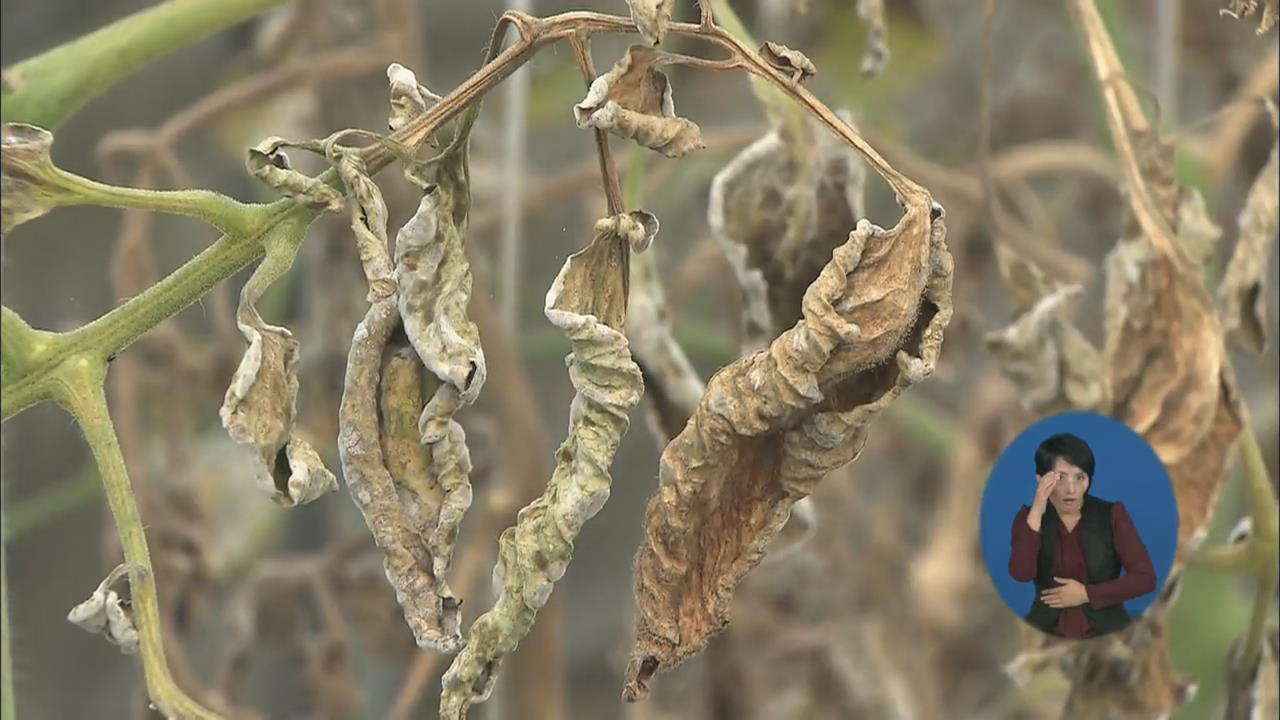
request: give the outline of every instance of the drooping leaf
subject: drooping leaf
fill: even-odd
[[[399,130],[404,125],[427,109],[427,101],[439,101],[440,97],[419,83],[413,71],[398,63],[391,63],[387,69],[387,76],[390,87],[390,96],[391,110],[389,116],[388,127],[393,131]]]
[[[1024,408],[1037,414],[1050,414],[1072,410],[1098,410],[1108,407],[1108,390],[1100,354],[1068,319],[1065,308],[1068,298],[1082,290],[1078,285],[1061,286],[1051,281],[1041,269],[1004,245],[996,245],[998,263],[1014,301],[1017,317],[1008,327],[988,333],[985,338],[986,347],[996,358],[1002,370],[1020,390],[1019,397]]]
[[[597,222],[591,245],[569,257],[546,295],[545,315],[568,335],[573,351],[566,361],[576,394],[570,408],[569,435],[556,453],[556,464],[545,493],[519,512],[516,525],[502,532],[494,578],[499,596],[493,609],[476,619],[469,632],[467,644],[444,675],[440,715],[443,720],[463,720],[469,707],[490,695],[501,661],[531,629],[538,610],[545,604],[570,561],[574,540],[585,522],[598,512],[609,496],[611,461],[628,424],[629,411],[639,402],[643,389],[640,369],[633,363],[622,328],[626,316],[616,316],[617,327],[603,319],[615,313],[626,284],[625,265],[613,265],[610,275],[595,274],[600,258],[607,258],[620,243],[626,249],[647,245],[657,227],[624,214]]]
[[[624,696],[631,701],[645,696],[651,677],[704,648],[710,637],[727,624],[732,591],[750,569],[759,563],[796,501],[807,496],[826,473],[853,460],[861,449],[871,420],[906,388],[931,374],[950,315],[951,258],[945,247],[945,227],[939,214],[922,237],[910,215],[889,231],[862,220],[805,293],[802,319],[763,350],[724,367],[711,379],[692,419],[663,452],[659,470],[660,487],[645,513],[645,539],[636,557],[637,637],[626,672]]]
[[[75,606],[68,614],[67,620],[92,633],[100,634],[119,647],[122,653],[130,655],[137,653],[140,638],[130,611],[116,592],[110,588],[118,579],[124,576],[128,569],[127,565],[122,564],[113,569],[87,600]]]
[[[743,349],[748,352],[764,348],[776,334],[800,318],[803,293],[830,258],[832,250],[847,239],[848,230],[864,215],[863,194],[866,172],[864,165],[853,151],[805,120],[803,133],[795,138],[776,130],[741,151],[712,181],[707,217],[714,237],[722,247],[743,291]]]
[[[797,82],[802,82],[816,75],[816,67],[810,59],[801,52],[777,43],[765,41],[760,49],[761,56],[774,67],[790,77]]]
[[[277,502],[286,506],[304,504],[337,489],[337,481],[308,442],[295,434],[298,386],[297,369],[299,344],[287,328],[266,323],[255,306],[267,288],[291,263],[297,245],[269,244],[266,258],[242,288],[235,322],[249,344],[227,389],[219,418],[233,441],[255,447],[256,483]]]
[[[579,128],[598,128],[635,141],[668,157],[675,158],[705,147],[699,127],[692,121],[676,116],[669,79],[656,67],[667,55],[647,46],[633,44],[609,72],[596,78],[589,87],[586,97],[574,107],[575,120]]]

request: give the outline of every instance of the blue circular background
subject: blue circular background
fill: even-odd
[[[1122,501],[1149,553],[1157,578],[1156,590],[1123,603],[1129,614],[1136,620],[1157,596],[1168,575],[1176,550],[1178,521],[1176,501],[1166,468],[1143,438],[1123,423],[1099,414],[1074,411],[1046,418],[1028,427],[1004,450],[992,469],[982,500],[980,541],[987,570],[999,594],[1020,618],[1026,615],[1035,597],[1034,583],[1015,581],[1008,572],[1013,520],[1022,505],[1031,505],[1036,487],[1034,454],[1041,441],[1058,432],[1074,433],[1088,443],[1095,456],[1095,471],[1088,493],[1105,501]]]

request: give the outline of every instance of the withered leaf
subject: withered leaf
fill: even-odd
[[[51,148],[54,138],[52,133],[36,126],[19,123],[5,123],[0,138],[0,233],[5,233],[22,224],[45,214],[57,206],[59,194],[56,181],[59,172],[51,159]]]
[[[268,137],[247,152],[246,167],[250,174],[272,188],[297,200],[308,207],[337,212],[344,207],[343,196],[331,187],[319,180],[292,169],[283,149],[296,145],[280,137]]]
[[[418,83],[416,76],[413,71],[397,63],[391,63],[387,69],[387,76],[390,87],[390,101],[391,107],[388,123],[390,130],[396,131],[417,116],[426,111],[428,99],[434,102],[440,101],[440,97]]]
[[[1220,10],[1220,14],[1227,15],[1239,19],[1251,16],[1261,8],[1259,26],[1256,31],[1258,35],[1262,35],[1274,26],[1280,13],[1280,3],[1276,0],[1250,0],[1227,0],[1227,5]]]
[[[631,17],[643,39],[650,45],[657,45],[663,40],[667,33],[672,17],[672,11],[674,0],[626,0],[630,10]]]
[[[612,276],[597,278],[573,268],[586,257],[600,257],[626,237],[628,242],[647,242],[652,236],[643,230],[646,224],[623,215],[598,224],[590,245],[567,260],[547,293],[544,311],[549,320],[567,334],[574,352],[567,358],[569,375],[576,392],[571,405],[568,436],[557,452],[555,468],[545,493],[519,512],[516,525],[505,530],[499,539],[499,558],[493,574],[499,596],[493,609],[476,619],[469,632],[467,644],[444,675],[440,714],[442,720],[463,720],[471,704],[482,701],[491,693],[500,662],[532,628],[537,611],[547,602],[555,582],[562,577],[571,558],[574,540],[585,523],[601,509],[608,497],[611,480],[609,469],[618,445],[629,424],[628,415],[641,397],[643,386],[640,370],[631,358],[626,337],[620,331],[626,317],[617,317],[617,328],[603,321],[616,303],[591,304],[599,289],[586,283],[598,281],[609,288],[603,295],[613,295],[625,285],[624,266],[614,266]]]
[[[226,391],[219,417],[231,438],[238,443],[255,446],[256,483],[277,502],[286,506],[305,504],[337,488],[337,481],[307,441],[295,435],[296,407],[298,388],[297,368],[299,344],[287,328],[266,324],[254,305],[277,273],[280,260],[269,253],[268,260],[263,262],[242,289],[236,317],[238,327],[249,344]]]
[[[139,635],[134,623],[131,610],[127,608],[117,593],[109,588],[119,579],[127,574],[129,565],[121,564],[111,571],[88,599],[74,607],[68,614],[67,620],[92,633],[101,634],[118,647],[124,654],[135,654],[139,646]]]
[[[387,244],[386,230],[387,218],[387,209],[380,190],[368,175],[367,170],[356,153],[343,152],[336,159],[335,165],[351,199],[351,227],[356,240],[357,249],[369,288],[367,299],[371,303],[390,296],[396,291],[396,281],[393,275],[393,268],[386,250]]]
[[[865,166],[854,152],[826,133],[820,133],[814,122],[805,119],[800,137],[773,131],[743,150],[712,180],[707,216],[713,235],[729,259],[743,293],[743,351],[752,352],[764,348],[773,337],[800,318],[803,293],[830,258],[832,250],[847,239],[848,231],[864,214]]]
[[[985,343],[997,360],[1002,370],[1018,387],[1023,407],[1038,414],[1050,414],[1074,409],[1098,410],[1108,406],[1108,391],[1100,354],[1066,317],[1064,306],[1070,296],[1080,292],[1080,285],[1055,286],[1042,270],[1004,245],[996,245],[998,262],[1014,300],[1019,315],[1009,327],[986,334]]]
[[[1126,75],[1097,8],[1088,0],[1075,0],[1072,13],[1082,29],[1103,99],[1112,140],[1122,156],[1131,220],[1106,261],[1105,328],[1104,362],[1113,405],[1109,413],[1143,435],[1169,470],[1180,513],[1179,546],[1174,566],[1178,568],[1203,534],[1225,477],[1223,470],[1241,427],[1243,414],[1218,318],[1200,269],[1179,242],[1183,193],[1174,174],[1172,144],[1160,138],[1159,129],[1148,123],[1135,99],[1126,95],[1127,85],[1113,81]]]
[[[1236,246],[1219,289],[1219,299],[1224,327],[1229,339],[1254,352],[1262,352],[1266,345],[1266,294],[1264,290],[1265,274],[1277,235],[1280,210],[1280,158],[1280,144],[1274,144],[1268,161],[1255,179],[1238,219],[1239,234]]]
[[[609,72],[596,78],[589,87],[586,97],[574,107],[575,120],[579,128],[598,128],[635,141],[668,157],[675,158],[705,147],[698,125],[675,114],[670,81],[656,67],[666,55],[648,46],[633,44]]]
[[[861,63],[860,71],[864,77],[875,77],[882,73],[890,57],[885,20],[884,0],[858,0],[857,14],[866,25],[866,45]]]
[[[765,60],[780,71],[789,76],[796,82],[802,82],[816,75],[816,68],[812,61],[801,52],[777,43],[765,41],[760,49],[760,53]]]
[[[711,380],[690,422],[663,452],[659,470],[660,486],[645,513],[645,538],[635,561],[635,593],[638,612],[636,640],[626,672],[624,698],[633,701],[646,695],[651,677],[704,648],[709,638],[727,624],[732,593],[745,574],[760,561],[797,500],[808,496],[822,476],[856,458],[873,417],[908,387],[932,373],[950,316],[951,258],[945,247],[945,228],[940,216],[922,229],[912,204],[900,224],[887,232],[863,219],[804,294],[803,317],[762,351],[723,367]]]
[[[432,554],[435,576],[443,578],[451,563],[453,546],[462,520],[473,499],[469,475],[472,468],[464,430],[453,416],[462,406],[473,403],[487,379],[487,368],[477,326],[467,315],[473,280],[463,246],[470,204],[468,137],[477,113],[471,109],[460,121],[455,137],[435,168],[435,183],[428,186],[413,218],[396,234],[395,271],[399,291],[398,302],[404,329],[423,366],[441,382],[421,411],[418,427],[421,440],[429,449],[432,458],[431,473],[441,495],[435,511],[434,525],[425,537]]]
[[[378,414],[379,385],[383,351],[400,321],[395,295],[373,303],[354,332],[349,352],[339,418],[338,446],[345,478],[352,498],[361,512],[378,546],[384,553],[384,571],[419,646],[442,652],[456,652],[461,646],[459,603],[450,593],[444,579],[435,573],[435,562],[429,549],[401,503],[401,497],[382,450]]]

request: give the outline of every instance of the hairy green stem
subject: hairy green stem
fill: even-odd
[[[5,69],[3,100],[0,116],[4,122],[24,122],[53,130],[84,105],[120,80],[163,55],[253,17],[284,0],[172,0],[136,13],[91,33],[37,55]]]
[[[1245,473],[1248,483],[1253,529],[1249,544],[1253,552],[1256,589],[1250,624],[1246,637],[1246,644],[1240,659],[1239,671],[1251,672],[1259,661],[1267,617],[1280,572],[1277,564],[1280,559],[1280,520],[1277,516],[1278,502],[1259,446],[1252,428],[1247,426],[1242,439],[1242,451]]]
[[[240,202],[222,194],[207,190],[151,190],[106,184],[69,173],[62,173],[65,179],[76,192],[59,199],[58,206],[92,205],[126,209],[138,209],[187,216],[208,222],[220,231],[229,235],[244,236],[252,233],[254,220],[259,216],[255,214],[255,206]]]
[[[98,467],[120,540],[125,560],[130,566],[129,579],[134,620],[140,635],[140,649],[149,696],[159,711],[169,718],[196,719],[218,717],[185,694],[174,682],[166,662],[155,579],[142,522],[117,437],[108,411],[104,387],[106,368],[104,358],[81,354],[66,359],[58,374],[59,382],[54,399],[75,418],[84,433]]]

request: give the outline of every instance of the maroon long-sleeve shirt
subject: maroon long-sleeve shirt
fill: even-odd
[[[1079,524],[1069,532],[1060,524],[1052,574],[1056,577],[1074,579],[1085,585],[1089,604],[1095,609],[1104,608],[1153,591],[1156,584],[1156,576],[1148,553],[1130,517],[1121,502],[1114,502],[1112,512],[1112,526],[1114,546],[1125,573],[1113,580],[1089,584]],[[1029,507],[1023,505],[1014,519],[1009,572],[1014,579],[1023,582],[1033,581],[1036,575],[1042,533],[1031,529],[1027,522]],[[1063,609],[1055,629],[1055,633],[1068,638],[1078,638],[1090,636],[1093,632],[1081,606]]]

